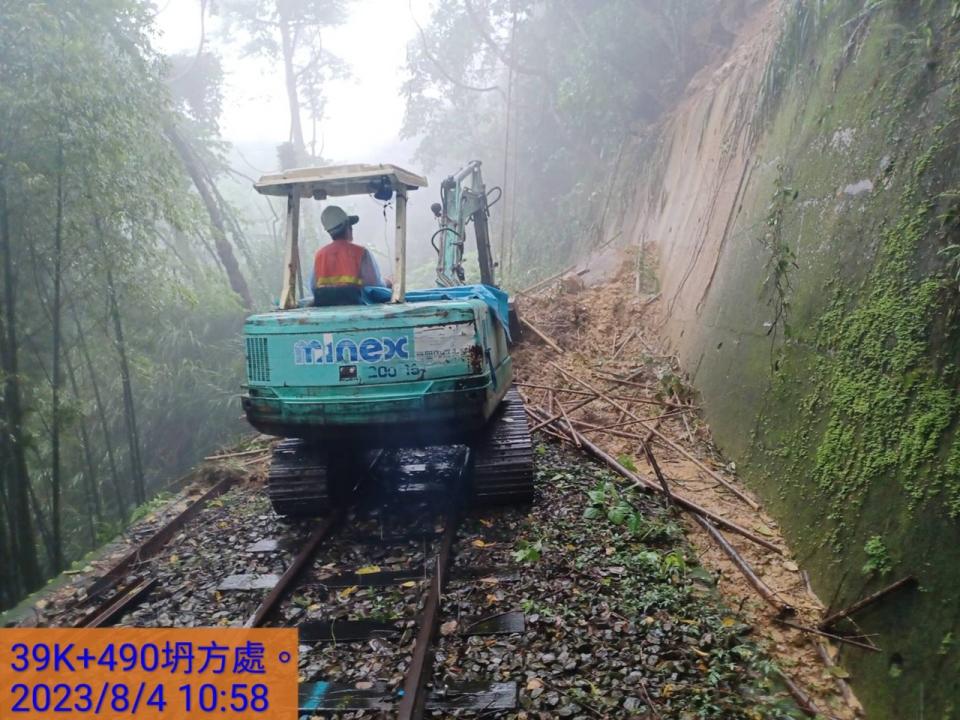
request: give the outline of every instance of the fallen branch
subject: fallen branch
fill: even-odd
[[[714,525],[704,518],[694,514],[694,519],[701,525],[721,549],[725,553],[760,596],[777,611],[779,617],[795,614],[795,608],[783,602],[777,597],[776,593],[759,578],[747,562],[717,529]]]
[[[539,430],[561,441],[567,442],[572,445],[574,445],[573,440],[568,437],[567,436],[547,427],[540,427]],[[535,423],[539,421],[539,418],[531,412],[529,408],[525,406],[525,411],[529,418]],[[528,403],[525,399],[525,405]]]
[[[725,479],[718,473],[708,467],[702,462],[680,446],[668,438],[655,428],[647,428],[654,435],[663,443],[686,458],[703,471],[726,488],[754,510],[760,510],[760,505],[738,488]],[[641,423],[646,429],[645,424]]]
[[[873,652],[881,652],[880,648],[869,644],[860,642],[854,639],[834,634],[815,628],[801,625],[782,619],[776,619],[779,623],[802,632],[813,634],[831,639],[832,640]]]
[[[907,576],[876,592],[856,602],[847,608],[827,616],[818,626],[822,630],[827,630],[838,621],[847,617],[859,611],[901,588],[911,585],[916,585],[917,579],[913,576]]]
[[[637,328],[634,328],[619,345],[615,350],[611,358],[612,359],[616,359],[619,355],[625,348],[628,343],[633,339],[637,332]]]
[[[555,342],[527,319],[521,316],[520,318],[520,322],[527,327],[544,342],[559,354],[564,354],[564,350]]]
[[[531,433],[559,420],[563,417],[563,412],[548,416],[548,419],[536,425],[530,429]],[[570,412],[577,410],[598,399],[599,397],[595,396],[579,403],[570,409]],[[557,404],[562,406],[558,399]]]
[[[691,405],[679,405],[669,402],[660,400],[645,398],[631,397],[620,395],[610,395],[612,398],[626,402],[632,402],[642,404],[664,406],[670,408],[674,408],[676,412],[690,412],[698,410],[698,407]],[[594,393],[568,388],[562,388],[546,385],[515,380],[514,385],[527,388],[545,390],[551,390],[555,392],[561,392],[581,396],[594,396]]]
[[[823,715],[811,699],[794,681],[780,669],[779,674],[788,691],[797,703],[800,709],[806,714],[811,717],[815,717]]]
[[[855,696],[849,684],[844,678],[838,677],[831,672],[836,685],[848,706],[852,709],[857,717],[863,717],[863,710],[862,706]],[[823,641],[815,640],[814,644],[821,659],[825,666],[829,669],[837,666],[831,658],[826,645]]]
[[[557,401],[557,405],[569,430],[573,432],[573,425],[562,402]],[[581,444],[576,433],[570,435],[578,448],[581,447]]]
[[[682,496],[674,494],[673,496],[676,504],[689,512],[700,515],[709,519],[718,526],[742,536],[774,553],[782,555],[782,550],[772,543],[762,538],[739,525],[723,518]],[[601,448],[574,429],[571,434],[578,434],[584,450],[619,474],[632,482],[635,487],[652,492],[659,493],[663,491],[657,484],[643,478],[629,470]],[[537,420],[543,420],[546,416],[542,409],[536,408],[530,408]]]
[[[643,302],[641,306],[641,310],[645,308],[660,298],[661,294],[660,291],[654,295]]]
[[[658,711],[647,689],[645,680],[641,677],[639,684],[638,684],[646,704],[655,718],[659,719],[662,717]]]
[[[663,490],[665,496],[670,507],[674,507],[674,499],[666,479],[661,470],[656,460],[648,443],[643,443],[642,447],[646,456],[647,460],[654,472]]]
[[[584,433],[600,433],[611,436],[634,440],[638,441],[642,443],[644,441],[644,437],[636,433],[627,432],[605,427],[596,426],[586,422],[574,419],[574,424],[581,428]]]
[[[580,379],[557,364],[551,361],[549,364],[573,381],[594,392],[611,405],[635,420],[643,427],[658,438],[670,448],[682,455],[725,487],[738,498],[755,510],[759,510],[759,504],[743,492],[681,447],[665,436],[655,428],[648,426],[645,421],[606,394]]]
[[[614,423],[602,426],[592,426],[596,429],[615,429],[646,422],[652,422],[679,416],[688,411],[685,410],[675,410],[648,418],[644,418],[637,420],[631,420]]]
[[[686,430],[688,441],[693,442],[694,437],[689,424],[685,415],[682,415],[681,418],[683,424]],[[673,394],[673,398],[675,402],[680,403],[680,399],[677,393],[674,390]]]
[[[224,454],[207,456],[203,458],[206,461],[212,461],[240,457],[257,454],[261,454],[269,452],[270,448],[260,448],[239,452],[235,452]]]
[[[636,382],[630,379],[625,379],[611,373],[597,369],[591,369],[592,373],[599,376],[602,379],[619,384],[627,386],[636,387],[651,392],[654,390],[649,384]],[[640,368],[632,373],[631,377],[641,373],[646,368]]]
[[[517,292],[516,295],[528,295],[533,294],[552,283],[560,279],[567,274],[574,271],[577,265],[573,265],[553,275],[552,275],[545,279],[537,282],[530,286]]]

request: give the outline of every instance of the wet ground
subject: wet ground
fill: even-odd
[[[784,693],[778,692],[772,663],[754,643],[749,625],[716,594],[714,577],[700,566],[676,519],[656,499],[623,489],[616,477],[574,452],[537,437],[537,496],[532,508],[467,511],[459,527],[449,583],[444,594],[431,690],[438,694],[465,681],[516,683],[518,708],[504,713],[487,710],[434,711],[433,717],[583,718],[662,717],[766,718],[800,716]],[[397,694],[412,653],[417,617],[446,518],[441,495],[428,502],[381,491],[364,499],[317,555],[314,563],[276,615],[272,624],[293,625],[319,621],[368,621],[378,628],[360,640],[339,639],[301,644],[300,681],[331,681],[361,689],[380,688],[388,698]],[[153,560],[130,576],[157,576],[159,585],[143,604],[120,620],[122,625],[161,626],[242,625],[268,590],[225,590],[227,578],[239,585],[281,574],[311,530],[313,521],[290,523],[273,514],[260,483],[249,483],[218,497]],[[362,577],[385,572],[408,573],[391,586],[368,587]],[[379,709],[339,713],[340,718],[390,717]],[[51,625],[69,622],[77,615],[49,608]],[[492,634],[484,634],[483,621],[493,624]],[[344,577],[358,577],[356,584],[343,583]]]

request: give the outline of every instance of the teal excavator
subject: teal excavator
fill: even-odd
[[[512,386],[508,297],[494,282],[495,265],[488,232],[489,207],[500,197],[484,187],[479,160],[441,182],[441,199],[431,207],[439,226],[430,240],[438,254],[437,288],[406,290],[406,224],[408,194],[427,186],[426,178],[393,165],[358,165],[297,169],[262,177],[254,186],[261,194],[286,198],[285,263],[279,310],[249,316],[244,327],[247,380],[241,400],[249,424],[263,433],[284,438],[275,448],[268,477],[268,492],[275,511],[284,516],[315,516],[329,512],[343,501],[372,452],[386,448],[423,448],[444,445],[468,445],[472,496],[475,504],[529,503],[533,493],[533,459],[529,429],[519,393]],[[311,298],[301,298],[300,204],[352,195],[371,195],[384,202],[392,200],[395,214],[394,288],[364,288],[362,305],[313,307]],[[467,228],[474,225],[481,284],[468,285],[463,265]]]

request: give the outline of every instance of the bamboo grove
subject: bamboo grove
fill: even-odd
[[[150,49],[150,7],[131,0],[50,0],[38,2],[0,2],[0,374],[2,378],[0,461],[0,607],[7,607],[125,526],[132,513],[213,444],[240,429],[234,399],[242,358],[237,337],[243,308],[253,302],[240,266],[251,262],[239,223],[214,182],[224,166],[216,140],[216,63],[207,62],[204,107],[179,96],[175,65]]]

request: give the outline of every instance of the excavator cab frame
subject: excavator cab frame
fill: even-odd
[[[285,255],[280,304],[283,310],[299,307],[299,292],[302,285],[302,271],[300,257],[300,231],[301,199],[325,200],[329,198],[372,194],[382,199],[395,198],[395,235],[394,280],[391,303],[404,303],[406,291],[406,246],[407,194],[429,184],[426,178],[392,164],[353,164],[320,168],[294,169],[263,176],[254,186],[259,193],[271,196],[286,196],[287,202],[285,225]]]

